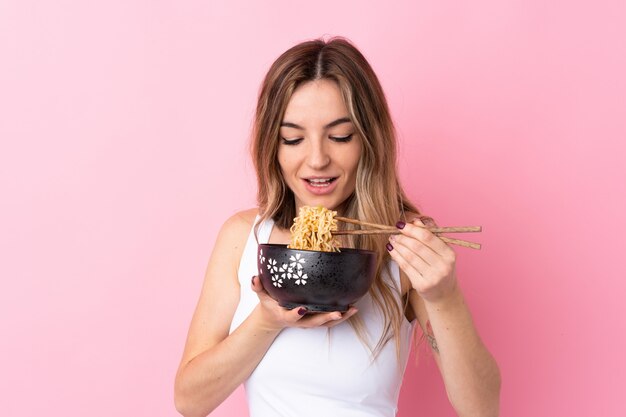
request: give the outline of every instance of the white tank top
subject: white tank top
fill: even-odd
[[[287,328],[280,333],[249,378],[244,383],[251,417],[318,417],[322,416],[339,417],[388,417],[396,415],[399,392],[411,345],[411,335],[415,323],[404,320],[401,329],[400,362],[397,358],[394,339],[388,342],[373,362],[369,349],[362,343],[349,323],[344,322],[330,329],[323,327],[309,329]],[[230,331],[234,331],[246,318],[258,303],[258,298],[251,288],[251,277],[258,274],[257,265],[257,244],[253,228],[247,241],[239,267],[238,274],[241,289],[240,302],[234,316]],[[368,294],[356,303],[368,334],[372,348],[376,345],[382,332],[383,316],[375,306]],[[267,243],[274,223],[271,219],[260,224],[258,235],[259,243]],[[398,265],[392,261],[390,269],[396,288],[400,288]]]

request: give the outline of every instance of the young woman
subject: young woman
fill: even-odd
[[[287,51],[274,62],[264,80],[259,97],[253,135],[252,152],[258,179],[258,208],[236,214],[225,222],[215,244],[175,382],[175,406],[185,416],[206,416],[244,382],[251,416],[394,416],[415,326],[418,322],[431,346],[453,408],[462,416],[498,416],[500,380],[497,364],[481,341],[457,283],[454,251],[437,237],[420,226],[431,221],[408,202],[397,178],[395,133],[384,94],[377,77],[362,54],[347,40],[337,38],[300,43]],[[284,309],[268,296],[256,274],[257,243],[289,243],[289,229],[301,206],[324,206],[345,216],[383,224],[396,224],[402,233],[393,237],[370,236],[346,237],[341,245],[374,250],[379,254],[376,281],[367,295],[343,314],[338,312],[308,314],[305,308]]]

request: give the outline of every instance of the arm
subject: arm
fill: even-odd
[[[288,311],[279,306],[263,289],[259,279],[252,279],[250,284],[261,300],[249,317],[229,336],[229,328],[239,301],[239,285],[237,277],[237,269],[255,214],[247,212],[232,217],[222,226],[209,262],[201,294],[192,319],[182,359],[175,379],[175,404],[178,411],[185,416],[206,416],[222,402],[250,375],[282,329],[289,326],[310,327],[337,324],[353,315],[356,310],[345,313],[331,313],[314,315],[305,318],[295,309]]]
[[[408,224],[402,229],[402,233],[391,240],[393,248],[390,252],[393,259],[397,261],[404,274],[410,281],[412,289],[409,294],[410,304],[427,338],[444,381],[448,398],[459,416],[497,416],[499,412],[500,375],[497,364],[482,342],[475,326],[456,279],[454,251],[429,231],[415,226],[424,224],[415,219],[414,224]]]
[[[186,416],[207,415],[223,401],[247,376],[263,355],[277,333],[268,331],[253,331],[259,324],[251,316],[229,337],[229,328],[239,300],[239,284],[237,278],[237,262],[243,251],[245,240],[252,226],[248,216],[236,215],[229,219],[223,226],[217,238],[207,269],[199,300],[191,322],[183,355],[175,380],[175,404],[179,412]]]

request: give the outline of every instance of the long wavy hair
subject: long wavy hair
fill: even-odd
[[[362,150],[357,170],[355,191],[343,205],[345,216],[375,223],[393,225],[409,213],[423,217],[415,206],[409,202],[398,180],[396,160],[396,135],[386,99],[378,78],[364,56],[345,38],[335,37],[328,40],[319,39],[300,43],[283,53],[271,66],[260,89],[253,128],[251,150],[258,181],[258,201],[260,221],[271,218],[279,228],[289,229],[296,214],[295,198],[284,179],[277,159],[280,125],[291,96],[302,83],[323,79],[336,82],[362,144]],[[350,235],[342,243],[350,247],[376,251],[378,258],[375,281],[369,293],[384,317],[384,330],[375,346],[370,346],[364,335],[363,325],[357,313],[350,321],[360,339],[368,346],[375,357],[390,339],[395,338],[397,355],[400,351],[399,337],[406,304],[393,280],[385,279],[383,272],[388,269],[390,255],[386,249],[387,237],[371,235]]]

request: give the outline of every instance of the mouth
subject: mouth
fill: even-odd
[[[306,178],[304,179],[307,183],[313,187],[320,188],[322,188],[330,186],[337,178],[338,177],[330,177],[326,178]]]

